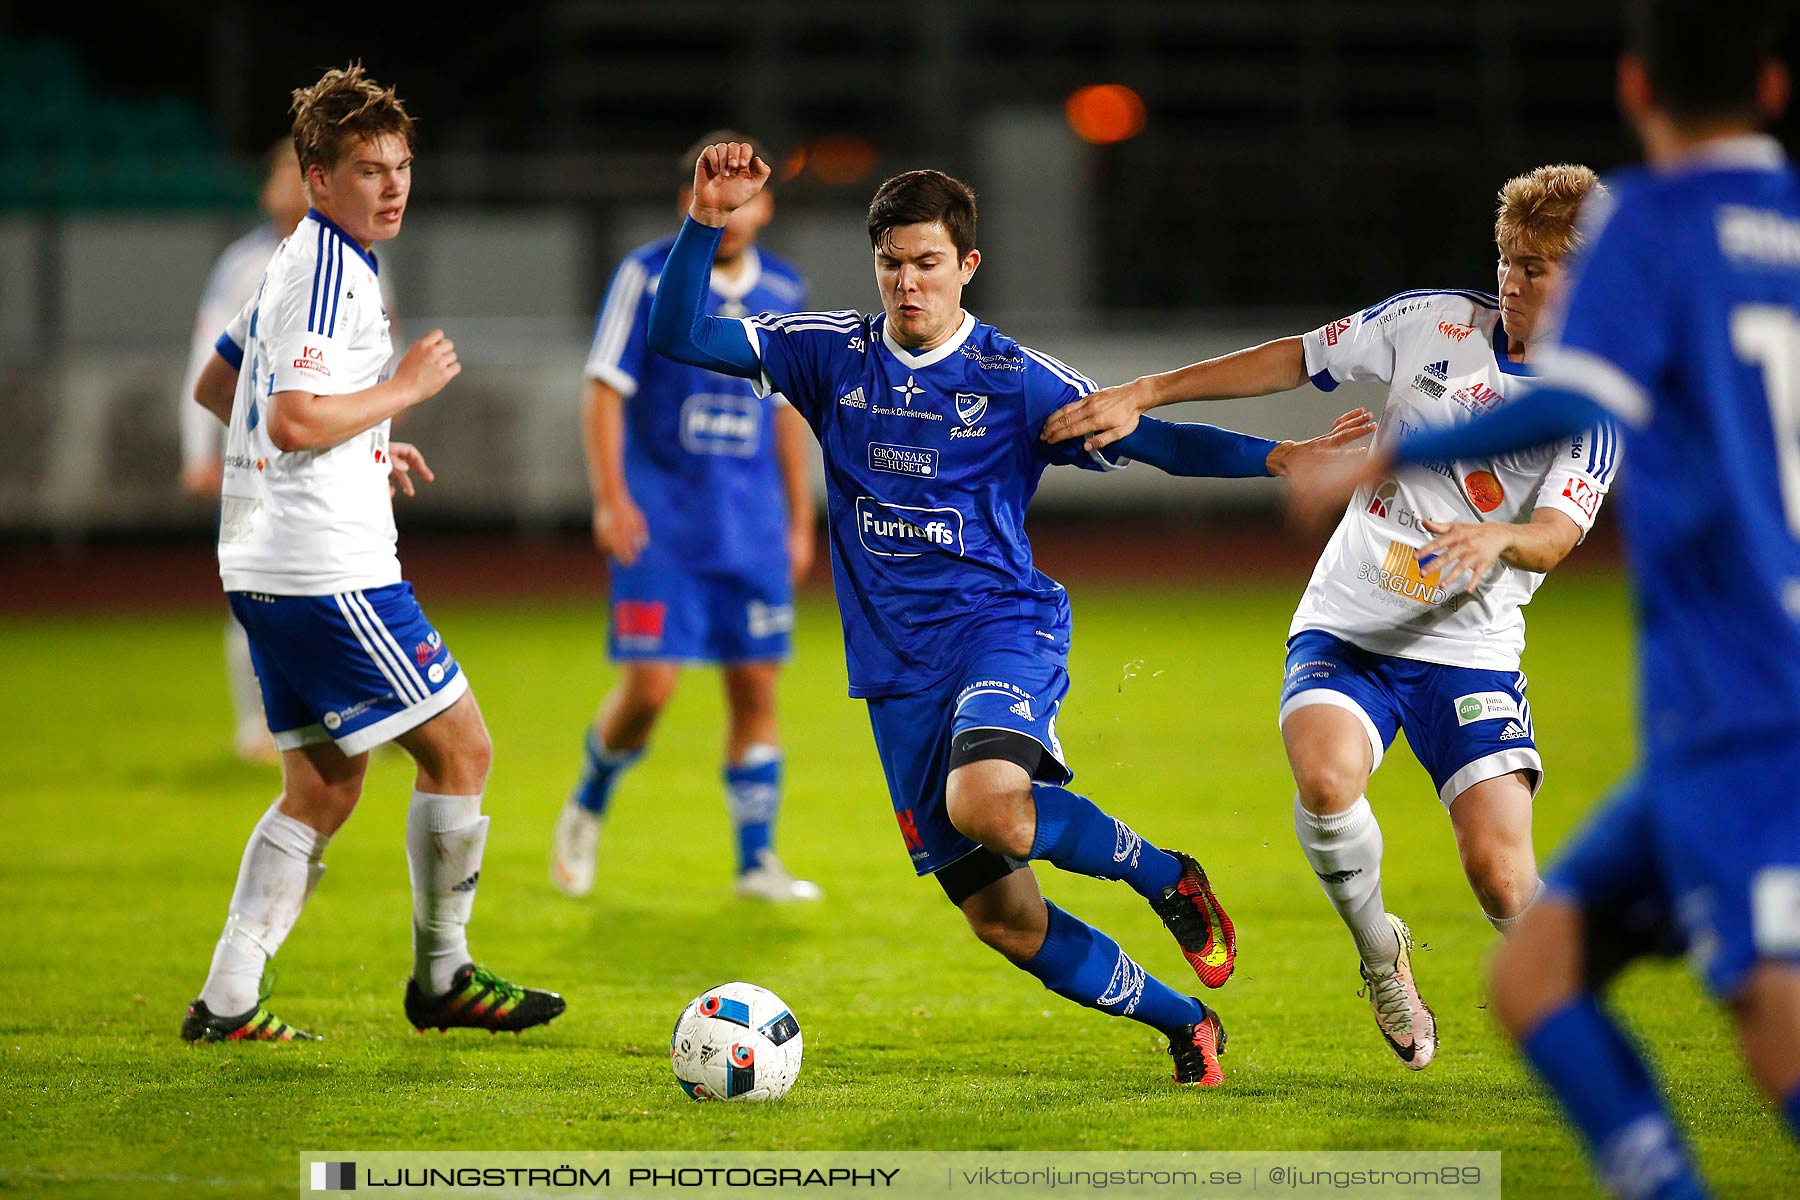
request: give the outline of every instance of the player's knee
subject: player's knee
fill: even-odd
[[[1360,763],[1350,762],[1340,755],[1317,751],[1298,751],[1292,757],[1291,764],[1296,785],[1302,805],[1310,812],[1321,814],[1340,812],[1349,808],[1362,796],[1366,787],[1367,777]]]
[[[1024,799],[1013,789],[994,785],[991,781],[959,779],[960,770],[952,774],[948,791],[946,809],[952,823],[958,831],[993,851],[1016,858],[1029,857],[1035,837],[1035,819]]]
[[[672,699],[679,678],[674,668],[652,667],[630,670],[624,678],[621,700],[629,720],[653,721]]]

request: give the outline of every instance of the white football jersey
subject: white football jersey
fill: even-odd
[[[231,322],[215,349],[240,367],[225,455],[219,550],[224,589],[284,595],[323,595],[396,583],[401,580],[388,478],[388,421],[328,448],[282,453],[271,443],[264,421],[271,395],[290,390],[322,395],[358,392],[380,382],[391,354],[388,318],[378,283],[376,259],[318,211],[310,211],[272,258],[256,294]]]
[[[1587,534],[1619,464],[1617,432],[1603,427],[1549,447],[1490,459],[1435,463],[1403,469],[1392,479],[1356,492],[1316,567],[1289,631],[1322,630],[1370,652],[1456,666],[1516,671],[1524,646],[1524,607],[1545,576],[1497,563],[1473,594],[1446,591],[1436,570],[1421,570],[1413,551],[1431,539],[1423,520],[1528,522],[1539,507],[1563,512]],[[1531,387],[1526,368],[1507,359],[1505,335],[1494,296],[1474,291],[1417,291],[1398,295],[1304,336],[1306,371],[1327,392],[1343,382],[1373,380],[1390,386],[1376,438],[1381,443],[1471,420]]]
[[[219,333],[251,298],[281,240],[273,225],[264,223],[223,249],[210,275],[197,314],[187,369],[179,396],[179,422],[182,465],[186,467],[217,461],[222,457],[228,431],[211,412],[194,401],[194,389],[202,369],[214,354]]]

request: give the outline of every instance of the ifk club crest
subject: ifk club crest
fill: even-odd
[[[985,414],[988,404],[989,397],[985,395],[965,393],[956,393],[954,399],[957,413],[964,425],[972,427],[980,421]]]

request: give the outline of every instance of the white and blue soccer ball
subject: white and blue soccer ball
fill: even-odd
[[[678,1082],[692,1100],[767,1101],[783,1097],[793,1085],[801,1067],[803,1047],[800,1026],[788,1006],[771,991],[748,983],[732,982],[708,990],[687,1005],[677,1021],[671,1039],[671,1065]]]

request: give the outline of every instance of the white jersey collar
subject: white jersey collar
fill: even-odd
[[[740,301],[758,285],[762,271],[760,256],[752,245],[746,249],[743,256],[743,267],[736,278],[728,278],[715,268],[711,273],[710,286],[713,293],[728,301]]]
[[[974,330],[976,319],[964,310],[963,319],[956,333],[944,343],[927,352],[916,354],[900,346],[890,335],[885,313],[882,317],[882,341],[889,352],[907,368],[917,370],[929,367],[958,351]]]
[[[1756,170],[1780,170],[1787,164],[1787,157],[1781,143],[1772,136],[1761,133],[1748,134],[1707,140],[1691,147],[1680,157],[1662,166],[1660,170],[1665,173],[1699,170],[1743,169]]]

